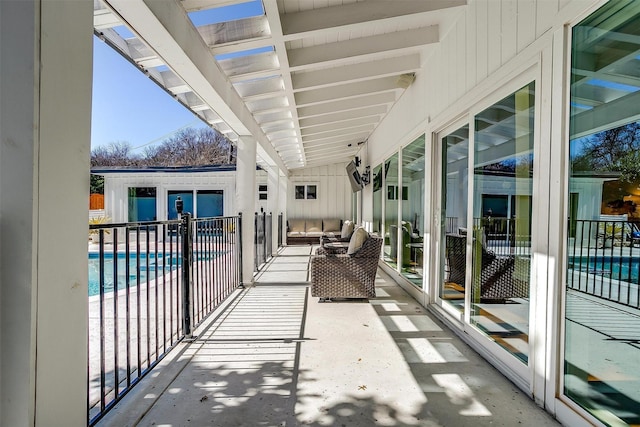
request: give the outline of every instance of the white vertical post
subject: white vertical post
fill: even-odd
[[[288,188],[289,178],[281,171],[279,171],[278,192],[279,192],[278,203],[278,214],[283,213],[283,218],[281,234],[282,232],[282,241],[283,245],[286,245],[287,219]]]
[[[278,212],[280,194],[279,191],[279,170],[276,166],[272,166],[267,170],[268,174],[267,178],[268,192],[268,213],[272,214],[271,222],[272,238],[268,244],[271,244],[272,252],[274,255],[278,248],[278,220],[279,210]]]
[[[256,170],[256,157],[257,147],[256,140],[250,136],[241,136],[238,141],[237,146],[236,183],[236,204],[238,211],[242,213],[242,243],[243,259],[242,271],[244,284],[251,284],[253,280],[255,250],[254,245],[255,226],[254,221],[256,209],[256,193],[257,189]]]
[[[0,110],[0,234],[0,391],[0,426],[86,425],[87,419],[87,246],[92,67],[92,44],[93,4],[89,2],[43,0],[36,2],[0,1],[0,25],[2,32],[0,43],[0,87],[2,94]]]

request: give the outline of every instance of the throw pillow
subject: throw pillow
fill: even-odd
[[[351,220],[346,220],[343,225],[341,232],[341,238],[347,238],[351,237],[354,230],[354,224]]]
[[[326,232],[334,232],[341,231],[340,223],[340,219],[324,219],[323,222],[323,231]]]
[[[306,232],[322,232],[322,221],[321,219],[317,219],[313,220],[310,219],[306,220]]]
[[[305,220],[303,219],[290,219],[289,222],[289,231],[292,232],[305,232]]]
[[[348,255],[351,255],[357,252],[362,246],[369,236],[367,231],[362,227],[358,227],[354,232],[350,240],[347,252]]]

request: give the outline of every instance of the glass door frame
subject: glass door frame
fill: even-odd
[[[537,254],[532,256],[530,280],[529,335],[529,361],[526,365],[490,339],[475,326],[471,324],[471,292],[465,292],[465,307],[462,315],[451,308],[438,297],[440,280],[444,273],[440,261],[442,246],[440,231],[442,184],[442,138],[468,123],[469,129],[469,147],[468,166],[469,174],[467,194],[467,230],[473,230],[474,167],[475,117],[498,101],[508,96],[529,83],[535,82],[534,119],[534,175],[537,179],[546,179],[541,172],[541,118],[548,110],[542,111],[542,90],[550,92],[549,79],[543,82],[541,55],[528,58],[517,71],[501,79],[506,82],[498,87],[492,92],[482,92],[483,96],[476,99],[466,111],[439,127],[435,127],[431,137],[435,147],[432,162],[432,170],[437,170],[438,174],[434,184],[431,202],[434,207],[433,215],[432,252],[432,270],[430,291],[434,305],[464,333],[462,337],[467,339],[474,349],[504,372],[508,372],[510,379],[523,390],[527,390],[536,396],[544,393],[545,381],[534,369],[546,369],[547,328],[546,265],[539,265]],[[549,237],[547,233],[549,214],[547,203],[539,203],[548,197],[548,193],[539,182],[534,182],[533,195],[534,201],[532,218],[541,218],[542,226],[532,238],[532,255],[535,249],[548,245]],[[473,233],[467,233],[467,267],[472,265],[472,243]],[[472,268],[468,267],[466,273],[466,283],[472,283]],[[535,279],[542,276],[542,280]]]
[[[443,260],[445,243],[442,239],[443,235],[441,231],[443,207],[441,202],[444,196],[443,191],[444,184],[443,167],[443,139],[455,131],[465,126],[469,126],[469,146],[471,142],[471,125],[469,121],[469,113],[467,112],[448,125],[432,135],[433,156],[432,167],[435,178],[433,182],[433,196],[432,203],[433,209],[432,248],[433,246],[431,265],[433,266],[432,271],[431,283],[435,285],[431,291],[432,297],[431,302],[436,304],[453,320],[460,329],[464,330],[464,324],[470,322],[466,315],[470,301],[470,292],[465,292],[463,312],[458,311],[440,297],[440,287],[444,277]],[[469,215],[467,211],[467,220],[464,226],[468,229]],[[467,249],[467,265],[469,261],[469,253]],[[468,284],[469,277],[466,278]]]

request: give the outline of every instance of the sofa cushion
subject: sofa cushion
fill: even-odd
[[[321,234],[322,230],[322,220],[320,219],[307,219],[306,222],[306,227],[305,229],[308,235],[315,235],[316,232]],[[314,234],[310,234],[310,233],[314,233]]]
[[[354,225],[355,225],[352,221],[348,220],[346,220],[343,225],[341,232],[341,238],[347,238],[351,237],[354,230]]]
[[[289,232],[302,233],[306,232],[305,231],[305,220],[303,219],[292,219],[290,220],[289,221]]]
[[[369,236],[368,232],[362,227],[356,228],[351,237],[347,251],[347,255],[351,255],[357,252],[362,246]]]
[[[340,220],[341,219],[324,219],[323,222],[323,231],[326,232],[336,232],[341,231]]]

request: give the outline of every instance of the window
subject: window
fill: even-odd
[[[402,226],[402,274],[414,285],[420,288],[423,284],[423,237],[421,233],[423,232],[424,206],[425,148],[425,136],[421,135],[402,149]]]
[[[168,191],[168,207],[168,214],[167,218],[170,220],[177,219],[178,215],[175,204],[177,197],[180,197],[183,202],[183,213],[189,213],[194,214],[193,203],[193,191],[176,190],[178,191]]]
[[[469,289],[472,303],[471,322],[488,337],[524,363],[528,363],[529,303],[531,244],[534,130],[535,84],[530,83],[475,115],[474,156],[473,183],[474,194],[472,210],[473,214],[472,285]],[[517,316],[513,316],[515,303],[521,307]]]
[[[302,200],[304,199],[311,200],[317,199],[317,185],[295,185],[295,200]]]
[[[639,269],[638,230],[640,222],[640,129],[638,96],[640,89],[637,79],[640,45],[640,3],[614,0],[607,3],[572,29],[570,105],[569,178],[564,190],[569,216],[568,225],[564,305],[565,324],[563,376],[564,394],[606,425],[632,425],[640,423],[640,378],[636,367],[639,358],[637,321],[640,317]]]
[[[196,192],[197,208],[197,217],[201,218],[206,217],[216,217],[224,215],[223,200],[224,199],[223,190],[199,190]]]
[[[262,184],[258,186],[258,196],[259,200],[267,200],[268,198],[268,186],[266,185],[262,185]]]
[[[397,263],[398,225],[398,210],[397,193],[396,195],[399,173],[398,166],[399,158],[399,154],[395,153],[392,157],[385,161],[384,170],[384,181],[387,187],[387,195],[384,204],[384,210],[385,214],[384,221],[384,231],[385,235],[384,252],[384,260],[395,268],[397,267]]]
[[[156,220],[157,216],[156,211],[156,187],[130,187],[128,190],[128,222],[149,221]]]
[[[374,168],[373,173],[373,231],[379,233],[381,232],[382,220],[382,197],[383,193],[382,188],[382,165],[379,165]]]

